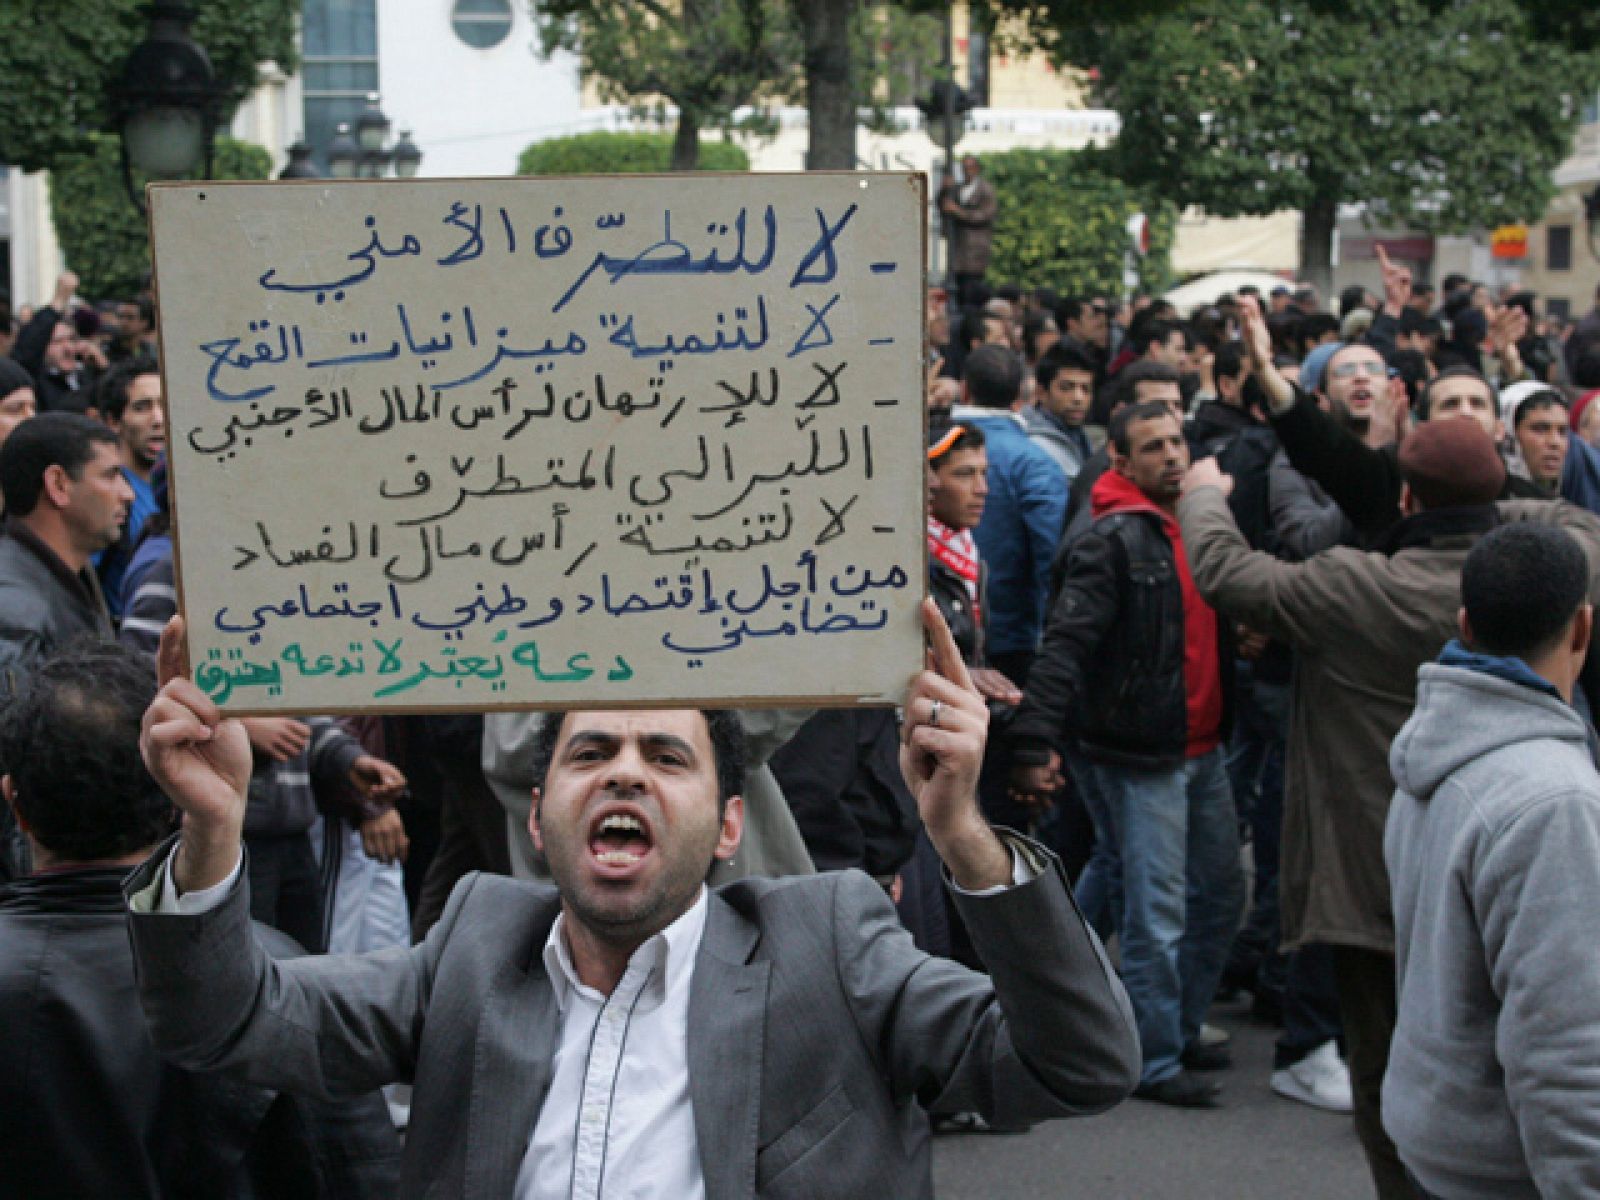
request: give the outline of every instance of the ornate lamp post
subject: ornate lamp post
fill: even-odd
[[[352,128],[349,123],[341,123],[327,153],[329,172],[335,178],[383,178],[390,174],[402,178],[415,177],[423,154],[411,138],[409,131],[402,131],[397,141],[388,143],[392,122],[382,110],[378,93],[369,93],[365,107]]]
[[[143,213],[143,200],[132,180],[135,171],[154,179],[209,177],[219,108],[215,74],[205,51],[187,33],[194,12],[189,6],[169,0],[157,0],[144,9],[151,23],[147,37],[130,53],[112,89],[111,108],[120,138],[123,179],[132,203]]]
[[[310,146],[302,140],[296,140],[287,150],[288,162],[279,174],[278,179],[303,179],[320,178],[320,174],[312,163]]]
[[[361,153],[360,146],[352,135],[349,123],[341,123],[337,126],[336,135],[327,148],[328,173],[334,178],[339,179],[355,177]]]

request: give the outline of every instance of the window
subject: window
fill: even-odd
[[[496,46],[508,36],[512,25],[512,14],[509,0],[455,0],[452,16],[452,25],[457,36],[468,46],[487,49]]]
[[[1571,303],[1567,297],[1546,297],[1545,306],[1547,315],[1567,320],[1571,318]]]
[[[1547,230],[1546,269],[1553,271],[1567,271],[1572,269],[1572,227],[1568,225],[1550,225]]]
[[[326,153],[340,123],[354,124],[364,108],[367,94],[379,90],[377,50],[376,0],[303,0],[303,68],[305,137],[319,170],[327,171]]]

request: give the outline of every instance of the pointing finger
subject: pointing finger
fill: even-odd
[[[173,616],[161,633],[157,656],[158,686],[163,688],[174,679],[187,678],[190,673],[185,636],[185,622],[181,616]]]
[[[930,638],[933,658],[932,666],[937,673],[969,692],[976,690],[950,630],[933,599],[927,598],[923,600],[922,615],[924,627]]]

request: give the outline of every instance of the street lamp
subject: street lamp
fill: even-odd
[[[380,178],[385,175],[393,153],[386,145],[392,121],[381,111],[378,92],[368,93],[366,106],[358,118],[356,124],[356,139],[361,149],[360,174],[366,178]]]
[[[320,174],[311,161],[311,147],[302,140],[297,140],[287,150],[288,162],[279,175],[279,179],[309,179],[320,178]]]
[[[388,141],[392,122],[382,110],[378,93],[368,93],[365,107],[353,125],[341,123],[327,153],[330,174],[337,178],[357,177],[373,179],[386,177],[392,168],[394,175],[401,178],[415,177],[423,155],[407,131],[402,131],[398,140],[391,145]]]
[[[422,153],[411,138],[411,132],[403,130],[393,150],[393,163],[395,176],[402,178],[414,178],[419,170]]]
[[[351,134],[350,125],[346,123],[340,123],[337,128],[335,137],[329,145],[327,152],[329,172],[332,177],[338,179],[353,178],[356,174],[361,151],[359,144]]]
[[[158,0],[144,8],[150,22],[147,36],[129,55],[112,89],[110,110],[120,136],[122,173],[131,201],[143,213],[143,201],[132,180],[135,171],[152,178],[168,179],[210,175],[219,99],[214,72],[205,50],[190,38],[188,28],[194,12],[187,4]]]

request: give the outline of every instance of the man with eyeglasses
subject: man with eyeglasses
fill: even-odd
[[[1411,421],[1403,390],[1390,387],[1386,362],[1375,347],[1358,343],[1341,347],[1327,359],[1315,389],[1332,411],[1328,413],[1275,371],[1259,377],[1268,398],[1269,417],[1291,465],[1321,487],[1348,517],[1365,544],[1374,545],[1401,519],[1399,446]],[[1504,435],[1493,386],[1477,371],[1460,366],[1443,371],[1424,389],[1419,414],[1422,420],[1461,417],[1474,419],[1498,445]],[[1247,346],[1256,335],[1271,345],[1259,307],[1250,297],[1240,301]],[[1546,494],[1524,477],[1507,471],[1502,498],[1539,498]]]

